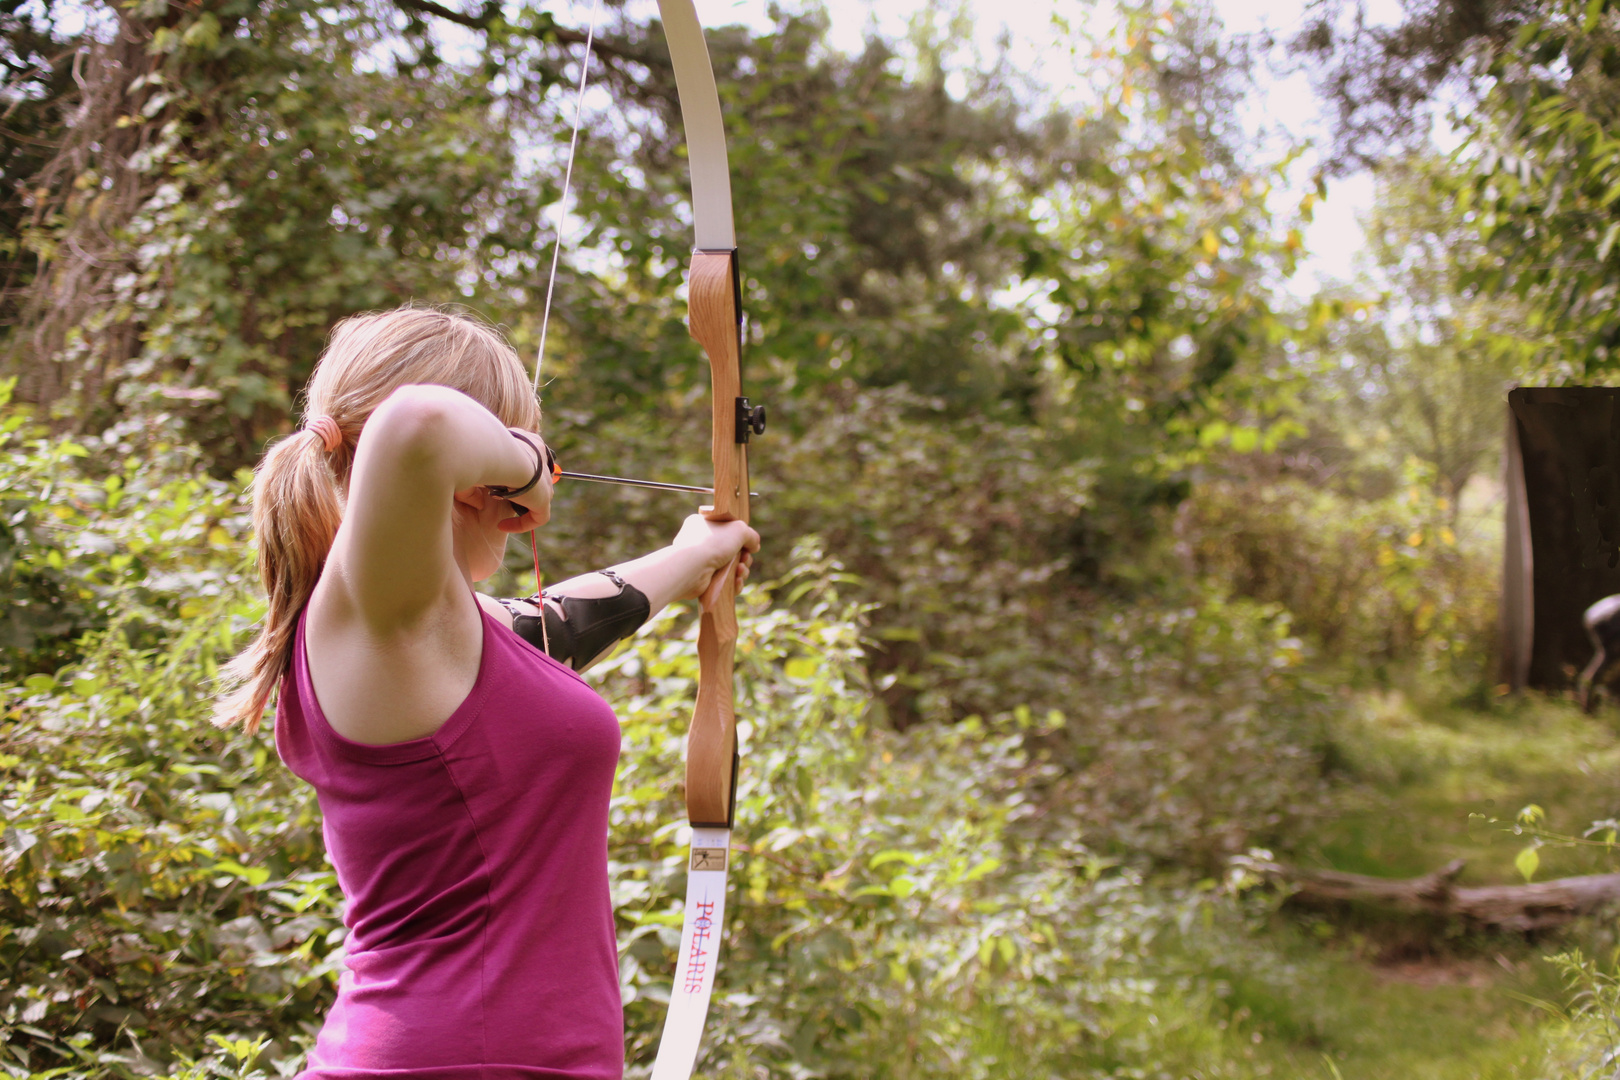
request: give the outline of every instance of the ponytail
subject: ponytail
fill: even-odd
[[[225,668],[226,681],[236,686],[216,707],[214,723],[222,727],[242,723],[249,732],[256,731],[267,703],[290,664],[299,614],[312,595],[342,519],[341,501],[321,433],[307,427],[274,443],[256,469],[253,484],[253,525],[257,538],[260,575],[268,597],[267,613],[256,641]],[[347,444],[336,452],[347,456]]]

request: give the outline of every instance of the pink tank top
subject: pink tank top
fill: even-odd
[[[483,652],[475,685],[444,725],[430,737],[380,747],[356,743],[335,732],[321,712],[310,679],[301,614],[291,670],[283,680],[276,719],[276,744],[283,761],[318,793],[326,847],[347,902],[346,970],[303,1077],[312,1080],[500,1080],[538,1078],[619,1079],[623,1071],[623,1021],[607,866],[609,797],[620,746],[619,726],[609,706],[582,680],[483,613]]]

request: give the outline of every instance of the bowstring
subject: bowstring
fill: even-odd
[[[571,181],[583,115],[583,100],[587,84],[595,28],[602,0],[594,0],[585,44],[576,96],[575,112],[559,205],[558,219],[544,304],[534,380],[534,393],[539,394],[549,319],[560,256],[560,251],[568,216]]]
[[[595,30],[602,0],[593,0],[576,94],[574,118],[560,199],[557,226],[543,309],[542,322],[536,356],[533,391],[539,397],[547,335],[562,242],[568,218],[568,202],[571,189],[571,180],[583,118],[583,101],[586,89]],[[531,530],[531,550],[534,564],[536,604],[540,607],[544,635],[544,600],[542,596],[542,581],[537,542],[537,530]]]

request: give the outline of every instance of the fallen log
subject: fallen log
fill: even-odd
[[[1454,883],[1466,864],[1461,858],[1425,875],[1409,879],[1390,879],[1329,870],[1309,870],[1247,855],[1234,861],[1237,866],[1268,880],[1286,882],[1300,899],[1319,902],[1356,902],[1386,905],[1401,910],[1457,918],[1476,926],[1525,933],[1555,928],[1620,901],[1620,873],[1568,877],[1521,885],[1459,886]]]

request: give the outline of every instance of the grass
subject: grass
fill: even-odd
[[[1513,860],[1527,840],[1511,831],[1518,812],[1532,803],[1545,809],[1548,829],[1579,835],[1592,821],[1614,817],[1620,810],[1620,749],[1614,711],[1587,718],[1566,702],[1531,695],[1482,710],[1452,701],[1423,702],[1399,691],[1362,696],[1341,722],[1334,746],[1347,782],[1341,786],[1337,815],[1319,829],[1304,858],[1320,866],[1386,876],[1416,876],[1458,857],[1468,861],[1462,880],[1471,883],[1520,882]],[[1620,870],[1620,861],[1601,848],[1542,848],[1539,878]]]
[[[1261,917],[1262,931],[1216,927],[1189,950],[1188,963],[1202,972],[1209,999],[1187,1003],[1189,1024],[1203,1027],[1204,1051],[1187,1059],[1186,1078],[1277,1076],[1339,1080],[1539,1080],[1550,1075],[1544,1062],[1548,1024],[1556,1025],[1568,996],[1548,956],[1574,944],[1602,957],[1614,956],[1613,922],[1591,923],[1542,941],[1465,932],[1464,928],[1374,912],[1311,913],[1290,909]],[[1520,807],[1533,803],[1545,808],[1549,828],[1571,834],[1620,810],[1620,745],[1615,711],[1591,719],[1560,700],[1532,697],[1479,706],[1383,691],[1356,697],[1334,730],[1336,808],[1294,858],[1297,862],[1388,877],[1419,875],[1458,857],[1467,860],[1465,882],[1521,882],[1513,861],[1527,839],[1510,831]],[[1620,861],[1598,848],[1543,848],[1537,878],[1618,870]]]
[[[1229,974],[1223,1004],[1237,1029],[1255,1045],[1256,1075],[1383,1080],[1525,1080],[1537,1076],[1545,1015],[1523,999],[1559,993],[1557,974],[1534,958],[1436,955],[1397,963],[1380,963],[1338,936],[1315,939],[1310,926],[1280,924],[1259,940],[1258,954]]]

